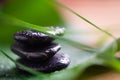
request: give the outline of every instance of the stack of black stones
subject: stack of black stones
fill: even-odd
[[[17,60],[17,61],[22,64],[30,68],[41,72],[48,73],[64,69],[65,68],[69,65],[70,61],[67,55],[61,53],[57,53],[61,48],[62,47],[58,44],[53,42],[55,40],[54,38],[47,35],[43,33],[35,31],[36,30],[23,30],[25,31],[21,31],[14,34],[14,38],[16,41],[12,46],[11,48],[13,52],[17,54],[17,55],[21,57]],[[17,65],[17,69],[22,70],[20,71],[25,71],[22,67],[18,66]]]

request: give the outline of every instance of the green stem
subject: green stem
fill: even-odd
[[[62,7],[67,10],[71,12],[82,19],[83,20],[90,24],[96,28],[101,31],[114,38],[115,39],[116,39],[115,36],[114,36],[110,33],[102,29],[98,26],[93,23],[89,20],[79,14],[70,8],[56,1],[55,0],[56,5],[60,5],[58,6]]]
[[[6,53],[1,49],[0,48],[0,52],[13,62],[17,65],[21,67],[30,73],[34,75],[38,75],[43,74],[39,72],[29,68],[21,64],[13,59]]]

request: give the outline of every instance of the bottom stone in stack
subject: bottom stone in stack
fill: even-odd
[[[53,57],[46,61],[42,62],[34,62],[21,58],[17,60],[18,62],[34,70],[40,71],[41,72],[48,73],[56,71],[58,71],[65,68],[70,64],[70,60],[68,56],[64,54],[59,54],[59,53],[53,56]],[[19,66],[17,66],[17,69],[24,71],[27,71]]]

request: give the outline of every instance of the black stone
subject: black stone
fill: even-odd
[[[49,43],[53,41],[55,39],[43,33],[37,32],[39,31],[29,30],[23,30],[25,31],[21,31],[14,34],[14,39],[18,42],[28,45],[38,45],[36,44],[40,45],[39,44]]]
[[[40,71],[41,72],[48,73],[61,70],[67,67],[70,63],[69,57],[67,55],[61,54],[57,54],[53,56],[53,57],[46,61],[42,62],[32,62],[28,60],[21,58],[17,60],[18,62],[34,70]],[[27,71],[25,70],[19,66],[17,66],[17,69],[23,71]]]
[[[43,61],[48,59],[54,56],[61,48],[62,47],[58,44],[54,43],[46,44],[46,45],[32,46],[26,46],[22,44],[18,43],[14,43],[11,47],[11,50],[19,56],[25,58],[26,58],[33,61]]]

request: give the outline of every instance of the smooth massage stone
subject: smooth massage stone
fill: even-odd
[[[68,55],[62,54],[57,54],[53,56],[53,57],[46,61],[42,62],[32,62],[28,60],[21,58],[17,60],[18,62],[34,70],[40,71],[41,72],[48,73],[61,70],[67,67],[70,63],[70,61]],[[19,66],[17,66],[17,69],[23,71],[27,71],[25,70]]]
[[[27,44],[30,45],[38,45],[36,44],[40,45],[39,44],[49,43],[53,41],[55,39],[43,33],[32,30],[23,30],[25,31],[21,31],[14,34],[14,38],[16,41],[27,45]]]
[[[54,56],[61,48],[62,47],[58,44],[54,43],[51,43],[46,45],[32,46],[34,47],[28,46],[26,46],[19,43],[15,43],[11,46],[11,50],[19,56],[23,58],[26,58],[33,61],[43,61],[48,59]]]

